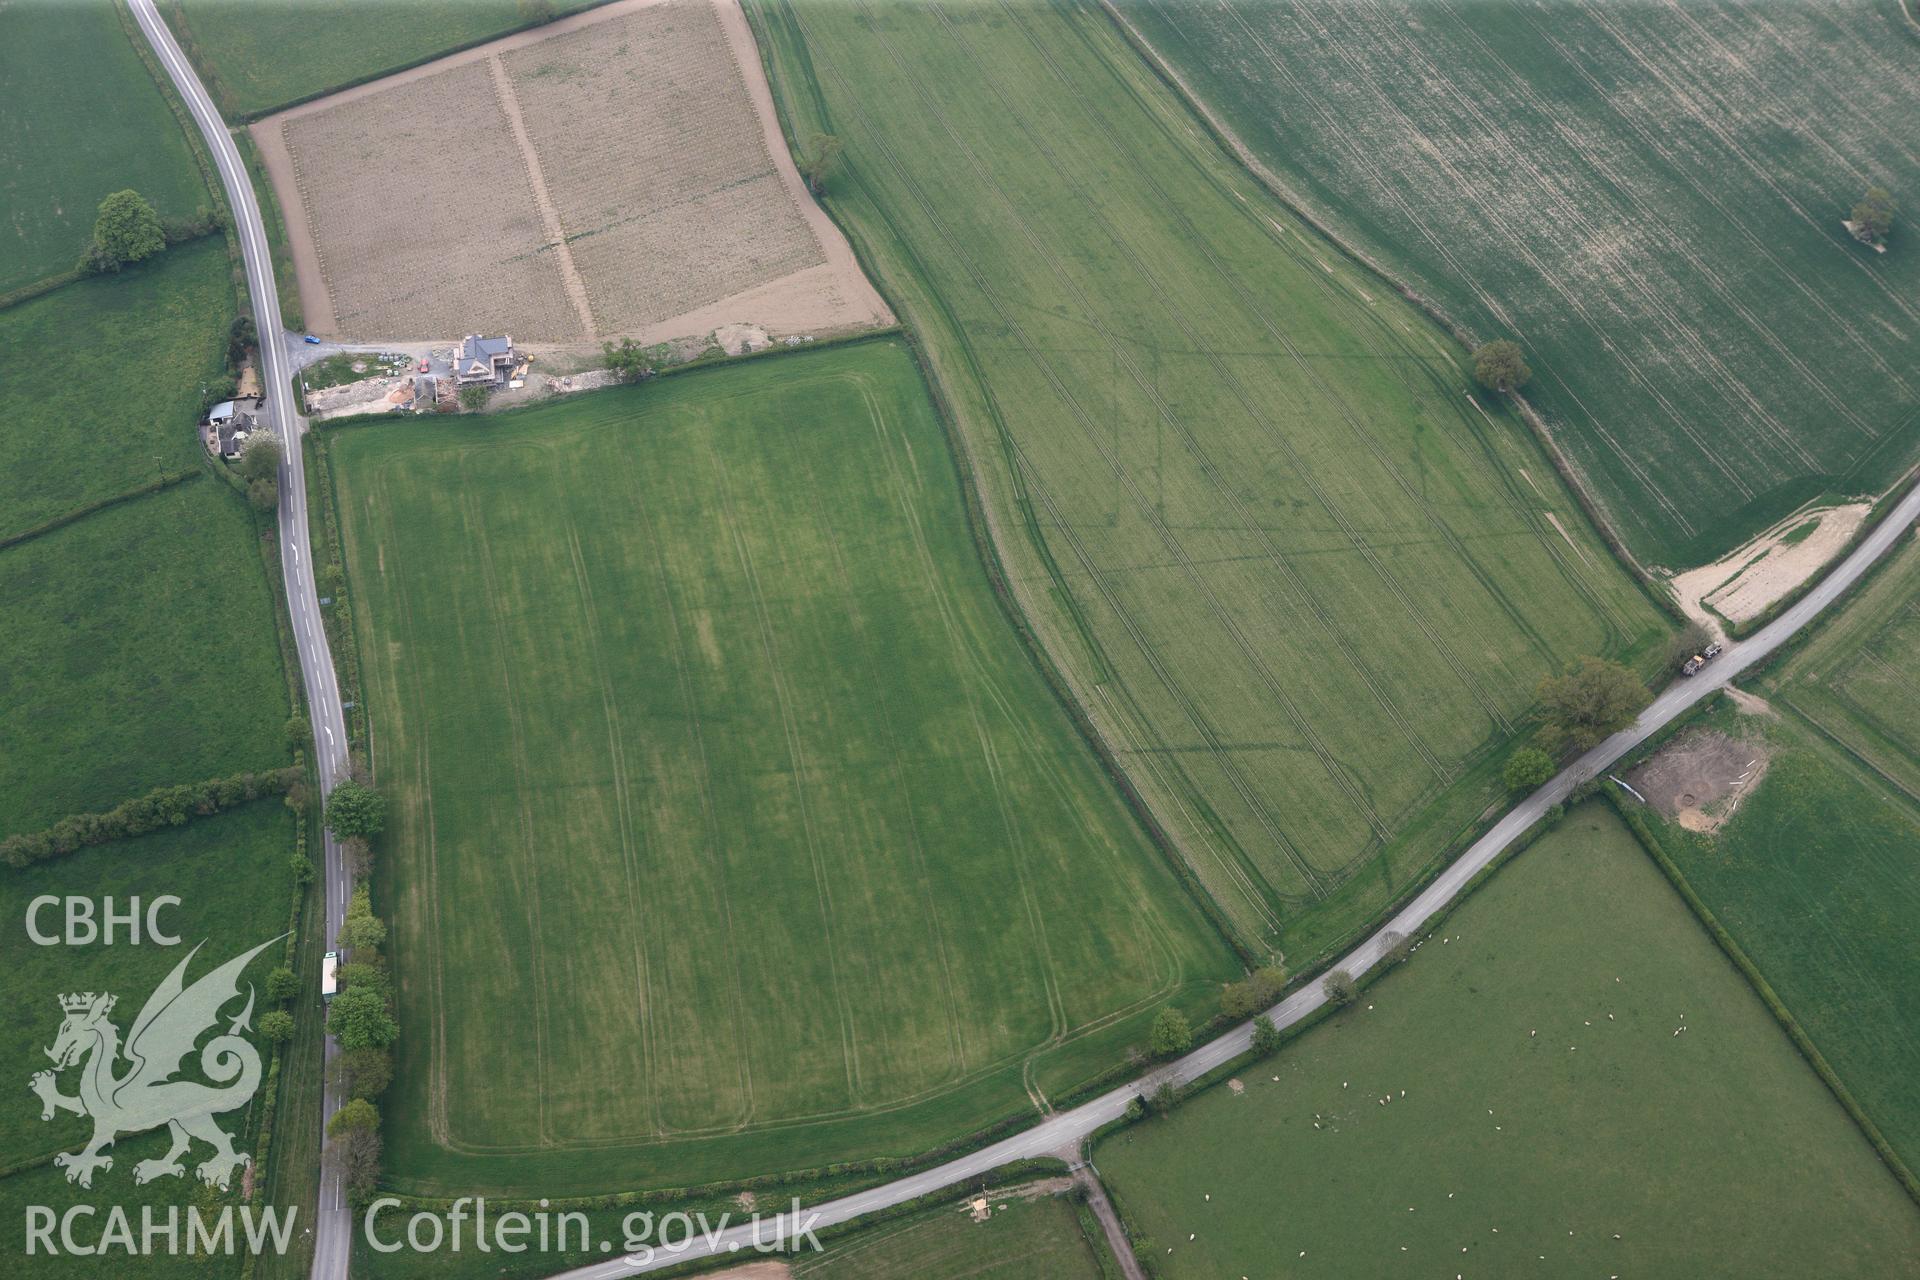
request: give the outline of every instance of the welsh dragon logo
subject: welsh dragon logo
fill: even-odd
[[[187,986],[183,977],[199,946],[181,961],[146,1001],[122,1045],[118,1030],[109,1018],[117,999],[113,994],[87,992],[60,996],[64,1019],[53,1046],[45,1051],[55,1068],[34,1073],[29,1086],[41,1098],[43,1122],[61,1111],[92,1118],[93,1136],[81,1150],[54,1156],[69,1182],[90,1188],[95,1170],[111,1170],[112,1157],[102,1153],[121,1136],[168,1126],[172,1145],[162,1158],[139,1161],[134,1170],[136,1184],[185,1173],[180,1159],[196,1138],[214,1147],[214,1154],[195,1169],[200,1180],[225,1190],[234,1170],[250,1163],[251,1156],[234,1151],[230,1137],[213,1118],[247,1104],[259,1085],[262,1065],[257,1049],[241,1034],[250,1024],[255,998],[250,984],[244,1009],[199,1050],[199,1070],[212,1084],[177,1077],[199,1038],[219,1023],[221,1008],[237,997],[240,974],[273,939],[231,960]],[[60,1094],[55,1073],[79,1066],[78,1095]]]

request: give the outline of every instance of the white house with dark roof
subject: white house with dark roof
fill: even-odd
[[[455,352],[453,366],[456,383],[461,386],[505,382],[517,362],[510,336],[493,337],[471,334],[463,338]]]

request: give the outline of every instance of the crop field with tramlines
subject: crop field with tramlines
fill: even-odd
[[[1656,610],[1609,558],[1521,424],[1471,394],[1457,351],[1438,330],[1264,196],[1095,11],[1012,6],[762,4],[750,5],[790,130],[844,138],[847,156],[827,199],[922,338],[979,473],[987,515],[1023,606],[1130,777],[1247,942],[1301,964],[1373,917],[1493,801],[1489,765],[1523,720],[1538,678],[1584,652],[1645,656],[1665,632]]]
[[[1893,3],[1815,5],[1550,3],[1546,0],[1373,0],[1336,4],[1124,0],[1125,17],[1297,198],[1482,339],[1509,335],[1524,344],[1536,372],[1529,392],[1640,558],[1674,567],[1710,561],[1822,491],[1877,492],[1912,463],[1920,446],[1920,250],[1910,213],[1884,256],[1854,241],[1841,223],[1870,184],[1888,187],[1910,212],[1920,201],[1920,38]]]
[[[1410,960],[1367,988],[1355,1005],[1239,1073],[1241,1089],[1215,1087],[1172,1113],[1102,1140],[1092,1156],[1167,1280],[1277,1274],[1367,1280],[1395,1276],[1881,1276],[1910,1273],[1920,1238],[1915,1206],[1766,1008],[1620,820],[1601,803],[1577,809],[1464,901]]]
[[[948,446],[905,345],[893,340],[686,375],[469,423],[350,428],[327,437],[371,710],[374,772],[398,810],[383,844],[404,1041],[387,1130],[390,1179],[408,1190],[558,1195],[710,1181],[881,1155],[908,1155],[1030,1106],[1115,1063],[1169,1000],[1204,1018],[1233,955],[1126,807],[1009,625],[977,557]]]

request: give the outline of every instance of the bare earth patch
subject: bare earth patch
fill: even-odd
[[[1759,785],[1767,769],[1770,749],[1762,739],[1738,740],[1716,731],[1696,731],[1683,734],[1627,776],[1627,780],[1655,808],[1690,831],[1713,833],[1733,816],[1746,794]]]
[[[1717,635],[1722,633],[1721,618],[1737,623],[1751,620],[1804,583],[1845,548],[1871,509],[1871,503],[1858,502],[1817,510],[1802,509],[1719,560],[1674,576],[1670,584],[1683,611]],[[1799,532],[1810,522],[1818,522],[1810,533]]]
[[[522,342],[586,345],[625,335],[650,344],[738,325],[784,336],[889,325],[893,317],[857,265],[842,235],[808,195],[787,151],[750,30],[736,0],[621,0],[264,118],[251,128],[286,216],[303,305],[316,333],[367,341],[506,331]]]

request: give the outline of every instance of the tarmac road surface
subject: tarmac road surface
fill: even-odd
[[[213,153],[237,224],[258,331],[269,417],[282,441],[280,541],[285,583],[307,695],[323,794],[347,771],[346,730],[311,570],[301,445],[306,423],[293,411],[288,347],[267,337],[283,333],[266,233],[248,173],[212,101],[149,0],[129,0],[136,19],[180,92]],[[1414,936],[1522,833],[1571,792],[1780,646],[1847,591],[1920,517],[1920,487],[1915,487],[1812,591],[1745,642],[1736,642],[1698,675],[1672,683],[1630,728],[1605,740],[1511,810],[1409,904],[1333,966],[1359,976],[1379,963],[1393,935]],[[919,1173],[806,1210],[804,1223],[818,1230],[972,1180],[1011,1160],[1057,1154],[1077,1164],[1080,1144],[1094,1131],[1124,1114],[1131,1099],[1165,1082],[1191,1082],[1250,1049],[1250,1022],[1139,1079],[1000,1141]],[[647,1257],[617,1257],[561,1273],[565,1280],[613,1280],[711,1256],[757,1257],[749,1228],[738,1225],[711,1237],[696,1237],[684,1250]],[[351,1226],[336,1159],[323,1153],[312,1280],[346,1280]],[[337,843],[325,840],[325,879],[329,938],[340,925],[351,882]],[[1296,991],[1269,1011],[1277,1028],[1292,1027],[1325,1003],[1321,985],[1317,982]],[[340,1104],[329,1086],[324,1111],[329,1118]],[[767,1222],[760,1237],[770,1242],[780,1227]],[[328,1040],[329,1060],[338,1049]]]
[[[150,0],[129,0],[134,17],[187,105],[215,160],[236,224],[258,336],[266,416],[281,440],[279,539],[285,591],[314,734],[314,756],[323,797],[348,770],[347,730],[313,577],[302,450],[306,422],[296,413],[290,389],[291,368],[281,336],[283,328],[268,241],[250,176],[227,129],[196,74]],[[336,1157],[323,1149],[319,1202],[312,1226],[315,1249],[312,1273],[316,1280],[346,1280],[351,1221]],[[324,840],[324,883],[328,940],[334,936],[342,920],[352,880],[337,842],[329,835]],[[323,1124],[340,1102],[329,1083],[325,1096]],[[325,1053],[330,1062],[338,1047],[329,1037]]]

